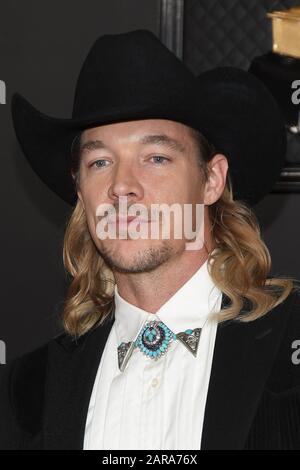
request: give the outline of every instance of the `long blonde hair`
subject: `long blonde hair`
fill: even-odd
[[[268,277],[271,269],[271,259],[269,251],[262,238],[258,222],[251,208],[245,202],[233,200],[232,184],[228,173],[225,187],[220,199],[209,207],[212,237],[215,242],[215,249],[208,253],[208,266],[213,282],[229,299],[230,303],[217,314],[219,322],[231,319],[246,322],[252,321],[262,316],[286,299],[292,290],[296,288],[297,280],[287,277]],[[115,282],[113,273],[103,260],[89,232],[84,209],[79,199],[67,222],[63,250],[63,261],[67,272],[71,277],[62,312],[62,321],[65,332],[77,338],[94,327],[101,325],[106,318],[112,314],[114,305],[114,290]],[[200,165],[204,170],[203,175],[207,178],[208,172],[207,164],[218,151],[197,131],[191,128],[191,136],[196,139],[200,153]],[[78,159],[75,174],[75,181],[78,185]],[[247,305],[246,313],[241,314],[242,308]]]

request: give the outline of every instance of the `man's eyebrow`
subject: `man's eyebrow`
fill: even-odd
[[[163,145],[171,149],[184,153],[187,150],[183,143],[174,138],[171,137],[165,134],[157,134],[155,135],[146,135],[141,138],[138,142],[144,145],[154,144],[159,145]],[[105,149],[107,148],[104,142],[100,140],[88,140],[82,144],[80,148],[81,152],[87,151],[87,152],[99,149]]]
[[[176,150],[183,153],[186,149],[183,143],[165,134],[159,134],[157,135],[148,135],[144,136],[140,139],[140,143],[147,145],[148,144],[152,144],[163,145],[171,149]]]
[[[81,145],[80,150],[83,154],[84,151],[88,151],[87,152],[99,149],[103,149],[106,148],[106,147],[103,141],[99,140],[89,140],[87,141]]]

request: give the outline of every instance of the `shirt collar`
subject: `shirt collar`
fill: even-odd
[[[215,285],[208,271],[208,259],[204,263],[178,291],[166,302],[165,302],[155,314],[146,311],[126,301],[119,293],[115,284],[115,324],[118,341],[118,344],[135,340],[145,321],[155,320],[159,319],[164,323],[175,333],[181,332],[187,329],[202,328],[212,310],[213,310],[221,292]]]

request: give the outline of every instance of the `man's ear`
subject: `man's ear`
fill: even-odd
[[[73,171],[71,171],[71,175],[74,183],[74,185],[77,189],[76,190],[78,198],[81,202],[83,207],[84,207],[84,205],[81,191],[80,190],[78,184],[76,184],[76,176]]]
[[[208,175],[208,179],[205,185],[204,194],[204,204],[210,205],[217,201],[221,196],[223,192],[226,183],[226,179],[228,168],[228,161],[224,154],[217,153],[208,164],[208,168],[209,172]]]
[[[77,194],[78,198],[81,202],[83,209],[85,209],[85,207],[81,191],[78,187],[77,192]]]
[[[81,202],[84,209],[84,205],[82,195],[80,190],[78,188],[77,193],[78,198]]]

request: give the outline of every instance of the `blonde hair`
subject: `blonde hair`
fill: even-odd
[[[268,277],[271,269],[271,259],[269,251],[261,237],[261,231],[255,215],[249,207],[243,201],[233,201],[230,183],[226,186],[222,196],[218,203],[209,207],[210,215],[213,225],[212,231],[217,248],[208,258],[210,273],[214,282],[218,287],[230,300],[230,306],[220,312],[220,321],[234,319],[245,322],[252,321],[262,316],[285,300],[296,285],[297,280],[287,277]],[[246,306],[246,313],[240,313]]]
[[[230,302],[217,314],[220,322],[231,319],[246,322],[252,321],[262,316],[286,299],[296,285],[297,280],[286,277],[268,277],[271,267],[271,259],[269,251],[262,238],[258,222],[251,208],[244,201],[233,200],[232,184],[228,173],[224,190],[219,200],[208,207],[211,224],[211,235],[215,243],[215,248],[208,255],[208,266],[213,282],[228,298]],[[78,337],[84,334],[92,328],[100,325],[114,310],[114,290],[115,282],[113,273],[103,260],[89,232],[84,209],[79,199],[67,223],[64,240],[63,253],[64,265],[71,278],[62,313],[62,321],[65,331],[73,336]],[[197,142],[201,158],[200,163],[204,176],[208,178],[209,170],[207,164],[218,151],[199,132],[191,129],[191,133]],[[247,305],[246,314],[242,311]]]

